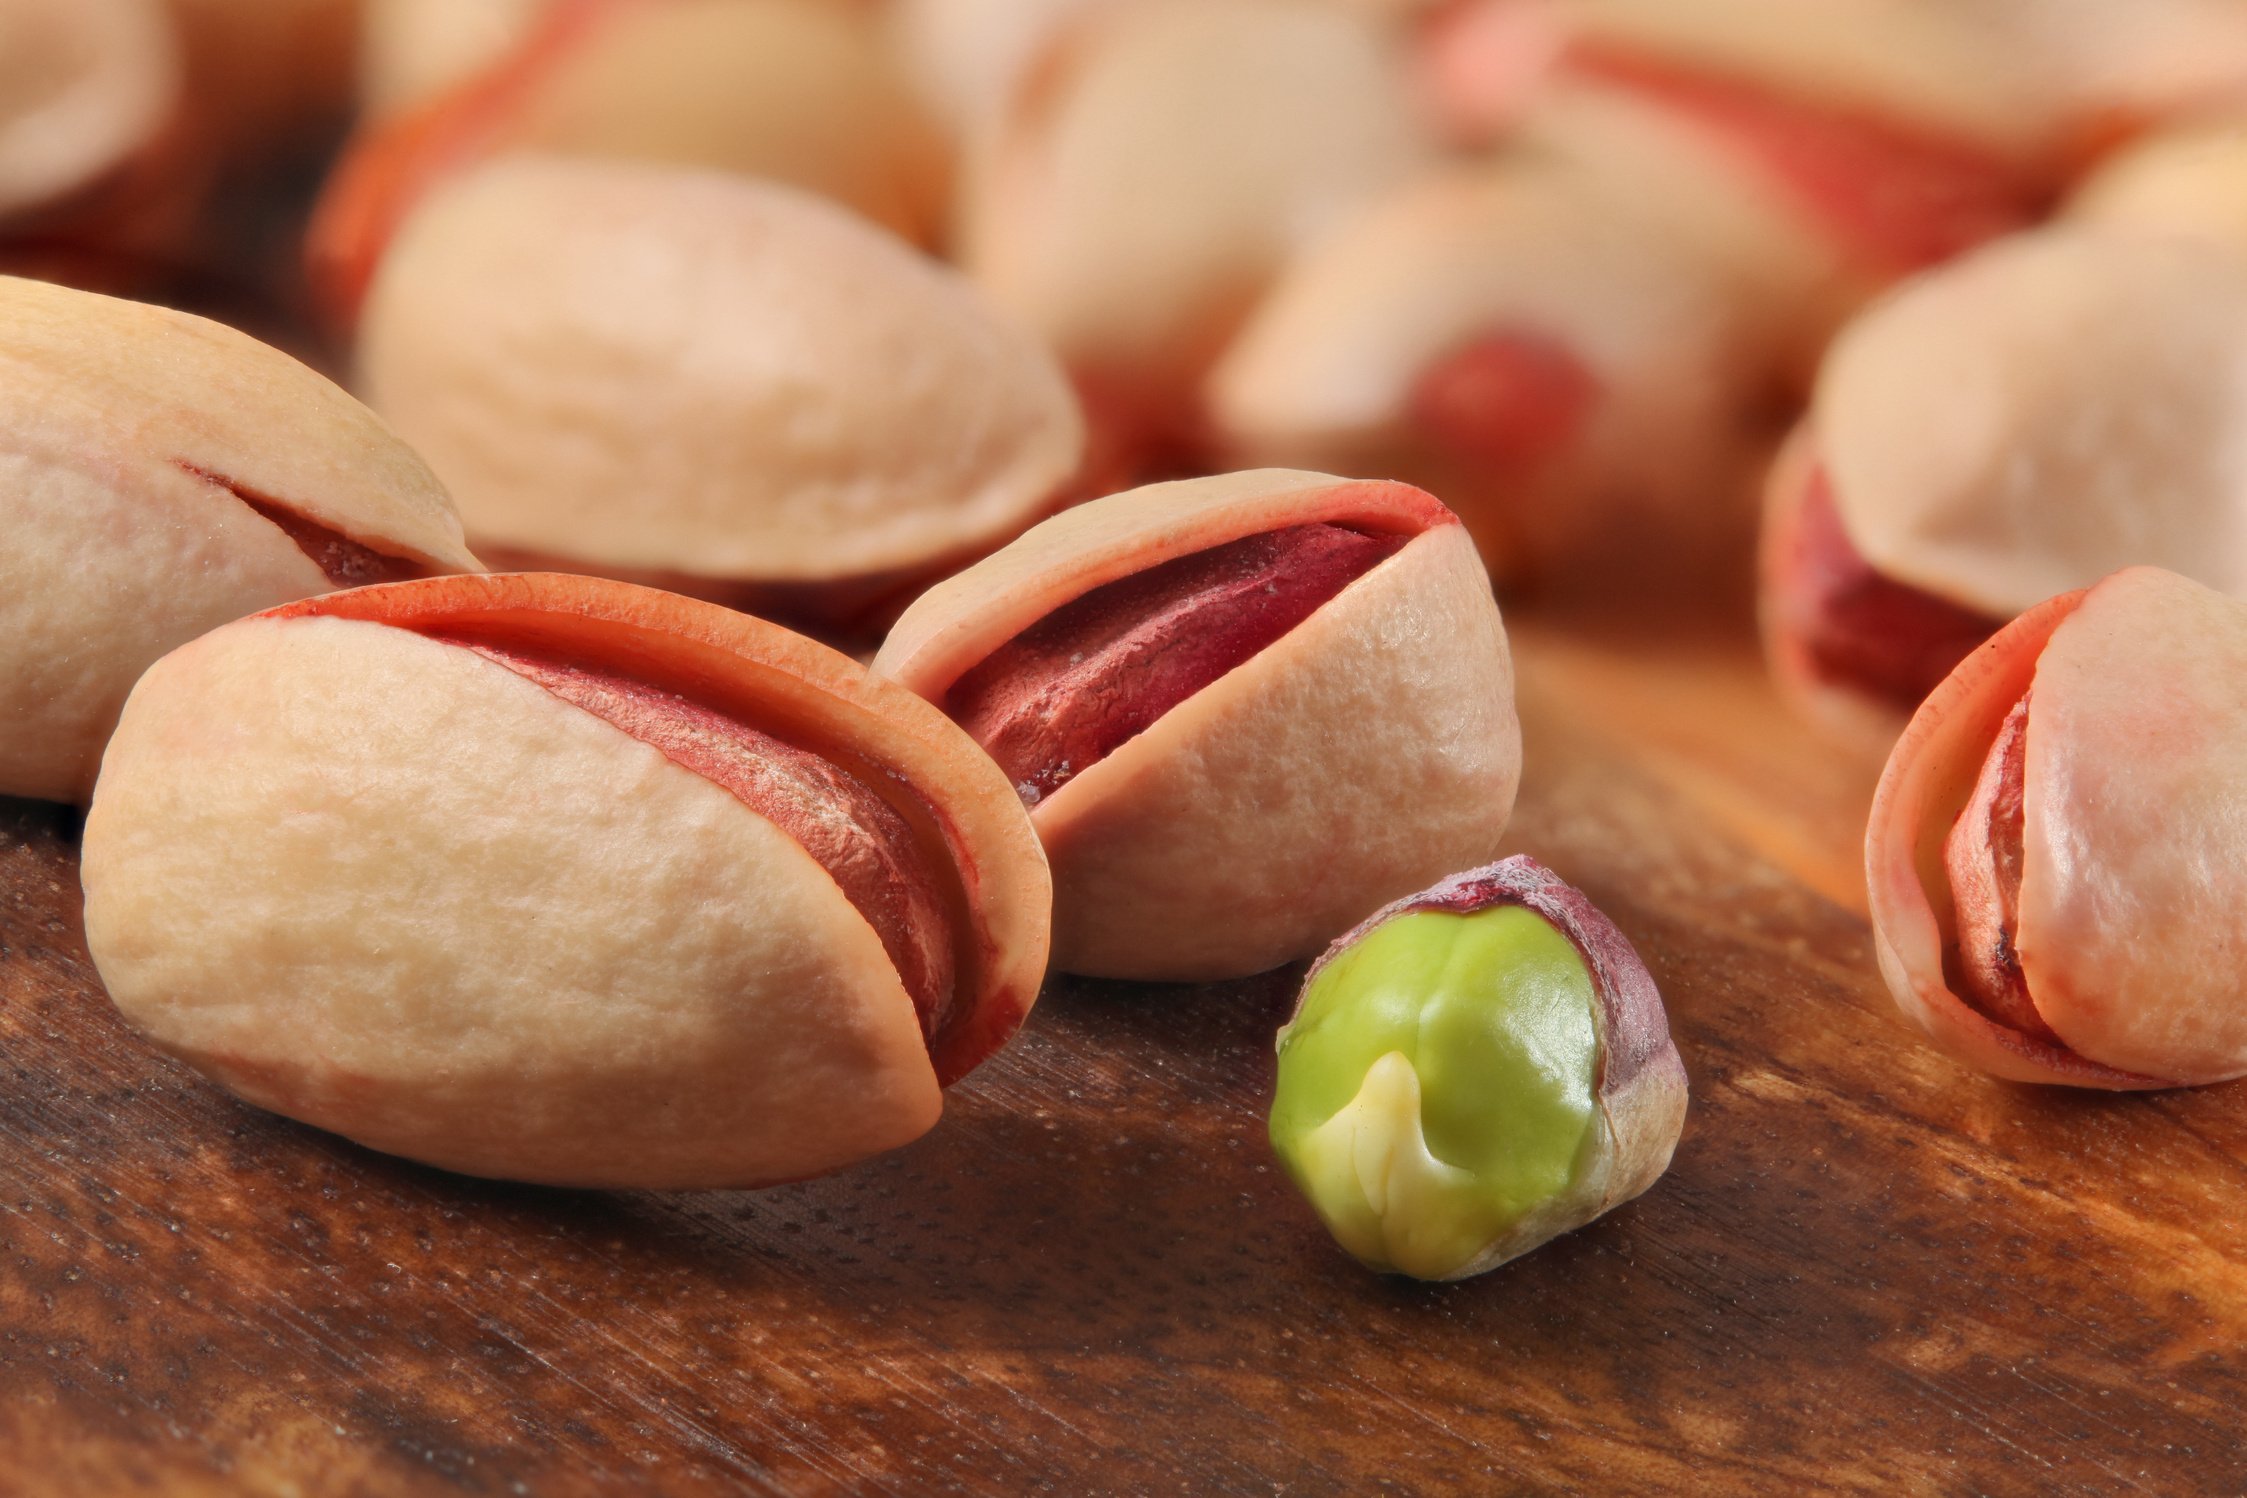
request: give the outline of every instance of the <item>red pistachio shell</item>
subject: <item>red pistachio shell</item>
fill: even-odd
[[[136,690],[88,817],[84,863],[90,948],[119,1007],[157,1041],[252,1100],[395,1153],[474,1173],[560,1183],[667,1187],[763,1183],[815,1174],[910,1140],[935,1122],[938,1092],[1006,1041],[1032,1003],[1044,969],[1049,889],[1036,840],[1003,777],[942,715],[840,656],[760,620],[651,590],[575,577],[518,575],[386,585],[276,610],[215,632],[159,663]],[[896,961],[898,918],[924,922],[938,911],[954,976],[948,1001],[927,1010]],[[928,895],[885,904],[884,888],[920,880]]]
[[[1960,667],[1924,704],[1890,758],[1867,830],[1867,868],[1877,953],[1897,1003],[1953,1055],[2004,1078],[2120,1089],[2203,1083],[2247,1073],[2247,1009],[2237,999],[2238,912],[2247,893],[2247,827],[2237,814],[2247,782],[2247,704],[2235,686],[2247,664],[2247,607],[2159,569],[2135,568],[2026,612]],[[1969,940],[1982,928],[1987,891],[1953,887],[1944,851],[1962,812],[1990,815],[1988,761],[2025,699],[2017,926],[2005,935],[2044,1033],[2003,1022],[2004,1005],[1961,996],[1982,958],[1960,959],[1962,894]]]
[[[1175,703],[1088,767],[1073,764],[1056,790],[1035,786],[1033,820],[1057,871],[1057,964],[1096,975],[1186,979],[1246,975],[1319,950],[1336,930],[1387,898],[1496,851],[1519,776],[1519,743],[1504,636],[1487,580],[1457,520],[1421,490],[1272,470],[1146,488],[1069,510],[926,595],[904,614],[874,667],[957,713],[956,691],[985,662],[1103,588],[1252,537],[1326,525],[1403,542],[1282,634]],[[1132,668],[1105,685],[1129,711],[1138,689],[1167,675],[1129,648]],[[1234,633],[1229,622],[1188,628],[1180,639]],[[1144,621],[1159,637],[1161,614]]]

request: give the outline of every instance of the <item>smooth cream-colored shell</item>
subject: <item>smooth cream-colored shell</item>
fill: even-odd
[[[2070,1049],[2108,1065],[2191,1085],[2247,1075],[2247,676],[2247,604],[2155,568],[2132,568],[2094,587],[2056,629],[2037,660],[2027,733],[2025,834],[2018,942],[2022,970],[2039,1013]]]
[[[0,214],[24,213],[96,184],[123,166],[156,138],[176,107],[182,83],[180,48],[159,0],[0,0]]]
[[[1770,370],[1794,329],[1786,309],[1803,301],[1822,267],[1787,221],[1731,186],[1723,170],[1673,136],[1676,149],[1613,155],[1600,161],[1539,159],[1455,169],[1395,192],[1292,265],[1211,376],[1209,403],[1218,427],[1239,455],[1256,461],[1338,463],[1374,444],[1414,440],[1405,427],[1414,383],[1443,357],[1483,334],[1502,331],[1541,337],[1574,355],[1601,394],[1571,455],[1585,483],[1662,496],[1692,490],[1731,428],[1745,388]]]
[[[1571,7],[1580,40],[1658,56],[1720,76],[1754,82],[1805,100],[1948,134],[1992,150],[2031,156],[2046,146],[2058,102],[2007,63],[1994,35],[1956,4],[1903,0],[1577,0]]]
[[[1039,333],[1070,363],[1171,386],[1197,377],[1230,328],[1290,254],[1341,223],[1371,196],[1402,181],[1428,159],[1399,58],[1378,26],[1337,9],[1285,0],[1148,0],[1098,9],[1057,35],[968,169],[962,227],[964,264],[1001,305]]]
[[[363,107],[371,116],[385,116],[425,100],[479,73],[526,39],[558,0],[363,0],[360,43],[360,90]]]
[[[2077,188],[2065,211],[2074,220],[2214,244],[2247,260],[2247,121],[2236,119],[2187,127],[2151,136],[2107,161]]]
[[[1986,1073],[2009,1080],[2128,1090],[2167,1086],[2164,1080],[2109,1068],[2040,1039],[1998,1024],[1962,1000],[1947,984],[1945,950],[1955,943],[1955,903],[1944,867],[1944,842],[1967,803],[2001,725],[2034,681],[2038,658],[2051,634],[2082,599],[2069,593],[2026,612],[1958,667],[1923,703],[1890,753],[1868,820],[1865,851],[1870,920],[1877,961],[1897,1006],[1947,1053]]]
[[[2128,564],[2158,564],[2232,593],[2247,592],[2247,264],[2203,246],[2082,228],[2053,228],[2005,240],[1912,283],[1851,327],[1836,344],[1819,379],[1811,420],[1844,525],[1861,553],[1885,575],[2001,619]]]
[[[683,168],[526,156],[494,162],[440,192],[409,221],[374,285],[362,334],[363,387],[452,486],[471,534],[492,544],[597,564],[747,581],[822,581],[919,566],[1005,539],[1049,506],[1078,463],[1084,434],[1071,391],[1048,356],[989,310],[962,280],[828,203],[788,188]]]
[[[832,199],[920,244],[936,242],[949,196],[946,152],[913,89],[865,7],[836,0],[671,0],[657,5],[621,5],[560,54],[524,97],[520,116],[503,133],[509,148],[629,158],[699,166],[790,184]]]
[[[1282,526],[1327,521],[1401,524],[1419,534],[1287,635],[1194,696],[1043,801],[1031,814],[1055,871],[1057,967],[1090,975],[1185,980],[1244,976],[1312,953],[1383,903],[1493,856],[1512,807],[1521,764],[1510,660],[1495,600],[1467,533],[1412,490],[1284,470],[1152,486],[1068,511],[926,596],[901,619],[874,666],[937,703],[963,673],[1032,622],[1102,583],[1168,559]]]
[[[164,652],[226,621],[333,586],[294,541],[219,483],[223,479],[374,549],[439,572],[479,570],[442,488],[414,454],[360,404],[298,362],[231,329],[184,314],[27,281],[0,278],[0,512],[10,539],[0,554],[0,793],[81,801],[90,791],[100,750],[135,678]]]
[[[600,720],[468,650],[378,623],[332,618],[256,618],[228,627],[167,657],[137,686],[107,760],[85,833],[88,943],[113,999],[144,1032],[251,1100],[387,1151],[470,1173],[561,1184],[654,1187],[747,1184],[812,1175],[916,1138],[936,1121],[940,1100],[914,1011],[876,935],[801,846],[727,793]]]

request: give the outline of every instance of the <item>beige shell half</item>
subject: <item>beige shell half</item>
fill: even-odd
[[[361,333],[360,376],[369,400],[420,448],[454,491],[471,535],[496,546],[604,566],[736,581],[817,582],[911,568],[999,544],[1049,508],[1079,463],[1084,433],[1071,391],[1048,355],[989,310],[961,279],[831,204],[792,189],[709,172],[583,159],[515,157],[489,164],[438,193],[407,224],[376,280]]]
[[[874,667],[938,704],[960,676],[1033,622],[1098,586],[1173,558],[1284,526],[1330,521],[1408,532],[1414,539],[1272,645],[1181,704],[1040,803],[1031,814],[1055,873],[1055,965],[1092,975],[1188,981],[1241,976],[1312,954],[1382,904],[1494,856],[1513,804],[1521,764],[1510,658],[1495,600],[1465,530],[1425,493],[1402,486],[1275,469],[1153,486],[1080,506],[1040,525],[1008,548],[930,591],[899,620]]]
[[[500,135],[505,148],[628,158],[704,167],[793,185],[829,198],[919,244],[936,243],[949,200],[949,161],[944,145],[866,6],[834,0],[669,0],[661,5],[615,4],[525,92],[519,116]]]
[[[97,186],[148,148],[166,128],[180,99],[183,64],[175,32],[159,0],[0,0],[0,218],[26,214]]]
[[[1056,35],[1021,84],[1000,126],[984,135],[964,172],[963,260],[972,275],[1008,311],[1044,337],[1069,365],[1183,395],[1286,257],[1427,162],[1427,148],[1406,87],[1403,61],[1379,26],[1337,8],[1282,0],[1148,0],[1139,4],[1095,8]]]
[[[300,363],[231,329],[185,314],[27,281],[0,278],[0,515],[10,540],[0,551],[0,793],[82,801],[90,791],[99,754],[132,683],[152,660],[206,630],[259,609],[328,590],[333,584],[287,533],[239,499],[230,485],[389,556],[434,572],[480,571],[443,489],[416,456],[369,411]]]
[[[2247,260],[2247,120],[2238,119],[2193,125],[2150,136],[2108,160],[2076,189],[2067,206],[2067,216],[2078,221],[2214,244]]]
[[[2242,901],[2247,899],[2247,775],[2247,606],[2158,568],[2133,568],[2025,613],[1929,696],[1891,756],[1869,822],[1865,857],[1877,954],[1897,1003],[1950,1053],[1999,1077],[2119,1089],[2202,1083],[2247,1074],[2247,1010],[2237,987]],[[2023,863],[2017,949],[2035,1007],[2064,1045],[2037,1040],[1991,1021],[1948,987],[1944,953],[1956,935],[1941,846],[1969,796],[2002,721],[2029,693]]]
[[[2208,247],[2060,226],[2005,240],[1913,282],[1844,332],[1819,378],[1811,421],[1844,525],[1861,554],[1885,575],[2000,619],[2129,564],[2159,564],[2231,593],[2247,593],[2247,265]]]
[[[203,637],[152,669],[129,704],[88,819],[84,858],[89,946],[115,1003],[148,1036],[254,1102],[386,1151],[473,1174],[577,1185],[707,1186],[808,1175],[911,1140],[933,1125],[941,1106],[909,1000],[874,933],[801,846],[718,787],[473,652],[375,622],[258,619]]]

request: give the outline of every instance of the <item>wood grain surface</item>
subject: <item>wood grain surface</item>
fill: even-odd
[[[1262,1135],[1274,1033],[1296,975],[1196,989],[1053,981],[1021,1040],[956,1091],[942,1127],[918,1145],[835,1179],[754,1194],[602,1195],[492,1186],[397,1163],[238,1105],[138,1042],[106,1004],[82,944],[71,813],[0,802],[0,1492],[173,1494],[1779,1492],[2206,1493],[2247,1491],[2247,1094],[2236,1087],[2119,1100],[2026,1089],[1971,1076],[1914,1040],[1880,988],[1860,915],[1854,849],[1875,765],[1817,742],[1773,703],[1743,631],[1660,630],[1641,637],[1517,620],[1529,768],[1514,840],[1588,889],[1639,946],[1664,991],[1693,1082],[1693,1111],[1673,1170],[1645,1199],[1482,1280],[1435,1288],[1369,1276],[1335,1250],[1277,1173]]]

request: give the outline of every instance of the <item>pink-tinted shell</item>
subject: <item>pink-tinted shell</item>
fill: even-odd
[[[1591,1194],[1574,1221],[1585,1222],[1644,1192],[1667,1168],[1683,1126],[1688,1102],[1688,1079],[1658,989],[1630,941],[1587,896],[1531,857],[1516,855],[1489,866],[1455,874],[1424,891],[1391,903],[1338,939],[1310,967],[1298,997],[1298,1011],[1324,967],[1380,925],[1423,910],[1465,915],[1503,904],[1521,905],[1547,920],[1576,947],[1593,974],[1600,1050],[1595,1085],[1605,1136],[1600,1163],[1588,1182]],[[1503,1241],[1455,1277],[1462,1278],[1525,1250],[1523,1245]],[[1540,1237],[1552,1236],[1547,1222]]]
[[[2170,573],[2137,567],[2026,612],[1956,671],[1924,704],[1889,760],[1867,829],[1867,873],[1877,955],[1897,1003],[1948,1051],[1983,1070],[2014,1080],[2126,1089],[2206,1082],[2247,1073],[2247,1009],[2237,997],[2247,870],[2247,705],[2237,686],[2247,668],[2247,607]],[[1956,921],[1941,852],[2002,723],[2025,693],[2030,695],[2020,927],[2015,940],[2033,1003],[2064,1044],[2040,1041],[1990,1020],[1951,990],[1944,962]]]
[[[119,1007],[154,1038],[252,1100],[395,1153],[474,1173],[560,1183],[665,1187],[754,1184],[815,1174],[918,1137],[938,1116],[938,1091],[1004,1042],[1029,1008],[1043,974],[1049,889],[1036,839],[1002,774],[938,712],[831,651],[734,611],[622,584],[537,575],[448,579],[364,589],[242,620],[173,653],[136,688],[88,817],[84,858],[89,945]],[[874,929],[803,846],[721,786],[645,742],[458,642],[485,638],[623,673],[796,741],[878,788],[954,873],[960,985],[944,1026],[925,1044],[914,1004]]]
[[[1312,954],[1378,904],[1494,855],[1519,781],[1520,747],[1506,639],[1487,579],[1462,526],[1432,497],[1406,486],[1279,470],[1160,485],[1093,502],[1045,522],[1008,548],[932,590],[903,615],[874,666],[938,703],[961,676],[1031,624],[1100,585],[1170,559],[1282,527],[1328,521],[1413,536],[1408,544],[1350,585],[1287,635],[1188,699],[1040,803],[1031,816],[1056,871],[1056,965],[1086,974],[1184,980],[1244,975]]]

